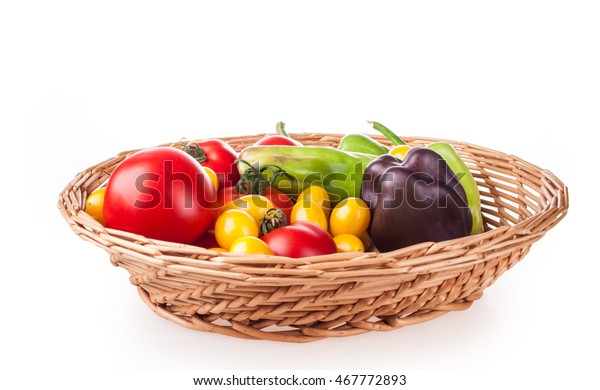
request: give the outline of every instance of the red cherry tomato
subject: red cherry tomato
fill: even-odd
[[[191,244],[203,234],[213,222],[216,216],[216,210],[214,206],[216,195],[214,187],[205,171],[194,159],[184,152],[175,148],[165,147],[156,147],[140,151],[123,160],[113,172],[106,188],[103,211],[106,227],[123,230],[162,240]]]
[[[291,223],[291,212],[294,204],[290,197],[276,188],[269,186],[266,189],[263,195],[265,197],[272,203],[274,207],[283,211],[286,216],[287,223]],[[233,187],[227,187],[217,192],[218,216],[224,211],[224,206],[245,195],[237,192],[236,187],[232,186]]]
[[[261,238],[273,251],[275,255],[295,258],[331,254],[337,252],[337,247],[332,237],[324,230],[315,224],[308,222],[296,222],[289,225],[275,229]]]
[[[303,146],[300,142],[292,138],[279,135],[271,135],[265,137],[258,141],[253,145],[258,146],[280,145],[284,146]]]
[[[294,204],[290,197],[279,190],[270,186],[265,190],[264,196],[271,201],[274,207],[280,209],[285,214],[287,224],[291,223],[291,215]]]
[[[211,168],[217,175],[219,182],[219,188],[234,186],[240,178],[240,175],[235,162],[238,156],[234,149],[225,142],[218,139],[206,139],[208,140],[194,141],[192,143],[198,145],[202,152],[196,155],[194,150],[191,150],[192,157],[196,158],[202,165]]]
[[[215,231],[213,230],[208,230],[199,238],[195,241],[194,241],[193,245],[198,246],[204,248],[212,248],[217,247],[219,246],[215,236]]]
[[[217,205],[218,209],[217,216],[221,214],[224,210],[224,206],[241,197],[242,195],[238,193],[235,186],[230,186],[218,191],[217,194]]]

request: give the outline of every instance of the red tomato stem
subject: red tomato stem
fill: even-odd
[[[198,145],[194,143],[190,143],[192,144],[185,145],[183,149],[188,154],[201,164],[207,161],[208,159],[202,148]]]

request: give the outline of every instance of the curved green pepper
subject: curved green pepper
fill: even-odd
[[[481,211],[480,196],[477,184],[472,174],[466,165],[460,157],[452,145],[442,142],[436,142],[426,146],[426,148],[433,150],[442,157],[458,179],[464,190],[467,197],[468,204],[472,217],[472,222],[471,235],[478,234],[483,232],[483,219]],[[372,122],[373,128],[381,132],[395,145],[401,145],[405,144],[399,137],[386,127],[376,122]]]
[[[480,203],[480,196],[477,184],[472,174],[466,165],[460,157],[452,145],[442,142],[436,142],[427,145],[427,148],[432,150],[439,154],[446,162],[448,166],[453,172],[458,179],[464,190],[466,195],[468,204],[472,217],[472,222],[471,235],[478,234],[483,232],[483,220]]]
[[[380,155],[385,154],[389,152],[389,148],[386,146],[367,136],[362,134],[348,134],[343,137],[340,141],[338,146],[338,150],[349,152],[356,152],[375,155]]]
[[[311,185],[321,186],[330,194],[330,200],[333,205],[346,198],[360,196],[363,175],[367,164],[379,156],[374,155],[344,151],[327,147],[309,146],[251,146],[244,149],[240,154],[239,159],[246,161],[251,164],[260,166],[271,165],[279,167],[295,179],[291,180],[284,174],[275,180],[274,185],[283,192],[293,197],[297,197],[303,190]],[[238,169],[241,173],[248,168],[244,163],[238,163]],[[264,172],[266,176],[270,175],[268,170]]]

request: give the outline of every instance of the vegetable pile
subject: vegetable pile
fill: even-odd
[[[373,121],[372,126],[387,137],[395,147],[390,148],[363,134],[344,135],[337,148],[303,145],[289,136],[281,122],[277,126],[277,135],[267,136],[237,154],[228,144],[218,139],[196,140],[173,147],[158,147],[141,150],[122,161],[112,173],[107,183],[90,194],[86,202],[86,212],[104,226],[140,234],[154,239],[194,245],[221,252],[286,256],[294,258],[331,254],[338,252],[391,251],[422,242],[447,240],[484,232],[478,188],[475,179],[454,148],[446,143],[437,142],[424,147],[411,147],[385,126]]]

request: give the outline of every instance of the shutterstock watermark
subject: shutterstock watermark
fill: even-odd
[[[363,164],[357,164],[350,174],[342,172],[332,172],[325,175],[316,172],[300,177],[288,173],[287,177],[281,177],[276,184],[281,193],[271,195],[282,198],[276,200],[285,201],[287,196],[297,198],[302,190],[311,186],[324,187],[329,194],[331,203],[336,203],[351,196],[361,197],[361,186],[365,185],[362,193],[369,192],[366,201],[380,197],[384,198],[383,208],[392,209],[400,207],[405,204],[414,209],[425,209],[431,207],[446,208],[451,201],[456,207],[468,207],[460,181],[462,175],[449,177],[448,172],[438,172],[434,175],[422,172],[405,172],[405,175],[397,175],[387,172],[374,176],[368,173],[363,174]],[[195,203],[208,207],[222,207],[227,199],[215,196],[215,191],[206,190],[205,186],[213,185],[204,173],[199,172],[194,175],[175,171],[173,161],[164,160],[162,174],[154,172],[143,173],[135,178],[135,188],[140,193],[133,206],[137,208],[148,209],[159,207],[170,209],[176,207],[193,208]],[[264,207],[268,205],[266,199],[256,196],[251,199],[254,206]],[[239,208],[251,207],[242,200],[237,200]],[[451,177],[447,184],[435,179]],[[304,198],[304,207],[309,207],[311,199]]]

